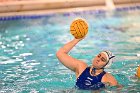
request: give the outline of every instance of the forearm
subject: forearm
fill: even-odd
[[[67,54],[78,42],[82,39],[73,39],[73,40],[64,45],[62,48],[60,48],[59,52],[62,52]]]

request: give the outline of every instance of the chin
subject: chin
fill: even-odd
[[[99,68],[99,66],[93,64],[92,66],[96,68]]]
[[[96,68],[102,68],[102,66],[94,65],[95,64],[91,65]]]

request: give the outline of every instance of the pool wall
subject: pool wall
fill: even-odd
[[[83,10],[96,9],[105,9],[105,10],[109,8],[112,9],[115,7],[136,5],[140,5],[140,0],[0,0],[0,16],[4,16],[23,15],[37,14],[48,13],[56,12],[71,11]]]

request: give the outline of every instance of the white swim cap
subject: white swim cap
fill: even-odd
[[[111,66],[113,61],[113,59],[115,56],[109,51],[104,51],[100,53],[104,53],[107,57],[107,62],[108,60],[107,64],[102,68],[107,68]]]

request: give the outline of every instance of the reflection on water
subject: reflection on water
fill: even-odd
[[[124,92],[137,92],[140,90],[139,86],[140,82],[134,75],[136,71],[136,67],[140,64],[139,57],[138,55],[140,50],[139,45],[140,47],[140,33],[139,29],[140,19],[139,17],[140,11],[119,12],[107,13],[102,13],[96,14],[91,11],[84,12],[65,14],[57,14],[52,16],[39,18],[40,19],[11,20],[13,21],[1,21],[0,24],[1,29],[0,30],[0,92],[12,93],[17,92],[21,92],[26,93],[30,92],[35,93],[41,92],[54,93],[95,93],[102,92],[113,93],[117,91]],[[112,87],[98,91],[78,90],[74,88],[75,82],[75,76],[73,72],[63,66],[57,59],[55,55],[56,51],[65,43],[73,38],[69,31],[69,26],[72,20],[77,17],[81,17],[86,19],[89,24],[89,31],[87,37],[76,46],[70,53],[73,57],[86,61],[91,66],[91,61],[94,56],[103,50],[109,50],[113,52],[116,56],[115,61],[111,67],[111,68],[105,70],[113,74],[119,82],[121,84],[124,86],[122,90],[118,90]]]

